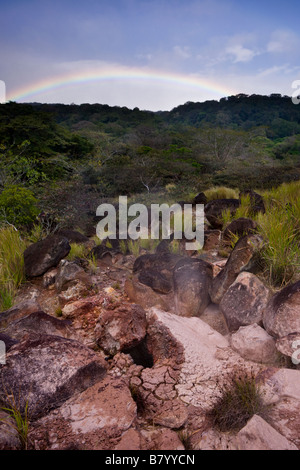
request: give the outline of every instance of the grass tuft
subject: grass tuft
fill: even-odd
[[[25,281],[24,262],[23,254],[26,248],[26,241],[22,239],[19,232],[12,226],[0,228],[0,311],[10,308],[13,304],[17,290],[21,284]]]
[[[242,372],[227,379],[222,387],[221,395],[214,406],[208,414],[212,422],[213,426],[222,432],[238,431],[242,429],[252,417],[256,414],[266,418],[268,411],[268,406],[264,404],[262,394],[258,386],[252,373]]]

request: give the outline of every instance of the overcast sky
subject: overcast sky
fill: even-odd
[[[292,82],[300,79],[300,49],[299,0],[289,0],[154,0],[0,0],[0,79],[6,84],[6,98],[22,102],[28,101],[75,103],[98,103],[153,110],[168,110],[187,101],[204,101],[242,92],[263,94],[278,93],[293,95]]]

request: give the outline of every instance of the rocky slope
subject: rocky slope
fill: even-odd
[[[300,375],[295,344],[300,344],[300,282],[274,293],[267,288],[255,272],[255,254],[263,240],[252,230],[241,238],[227,259],[218,257],[218,246],[225,235],[219,229],[212,227],[205,232],[205,246],[202,254],[186,252],[171,254],[169,242],[159,245],[155,253],[144,252],[137,258],[103,246],[94,251],[98,258],[96,271],[92,272],[83,260],[68,261],[69,241],[63,234],[31,246],[24,256],[28,277],[13,308],[0,314],[0,340],[6,343],[6,363],[0,366],[0,390],[3,407],[10,408],[13,399],[22,412],[28,407],[29,431],[26,447],[31,449],[164,450],[205,450],[210,449],[251,450],[296,450],[300,448]],[[267,412],[263,417],[256,414],[246,421],[242,428],[224,432],[215,426],[211,419],[211,411],[226,389],[229,380],[237,374],[254,377]],[[7,411],[1,411],[0,432],[0,449],[20,449],[24,445]]]

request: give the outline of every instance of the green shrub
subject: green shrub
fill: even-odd
[[[33,222],[38,214],[37,201],[32,192],[28,189],[18,185],[14,185],[4,189],[0,195],[0,220],[5,221],[18,227],[27,226]]]

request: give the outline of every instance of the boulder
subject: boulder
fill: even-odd
[[[42,335],[38,337],[30,338],[12,347],[6,356],[6,364],[0,368],[0,393],[2,401],[6,404],[9,396],[13,395],[20,410],[24,410],[27,403],[30,419],[34,420],[47,414],[51,410],[59,406],[77,392],[82,391],[103,379],[106,373],[106,365],[101,356],[76,341],[50,335]]]
[[[140,305],[125,303],[116,308],[113,306],[104,310],[99,317],[95,330],[95,338],[98,345],[101,348],[108,354],[112,356],[121,351],[129,351],[140,343],[144,338],[146,334],[146,314],[144,310]]]
[[[161,281],[163,280],[171,282],[174,268],[177,263],[183,256],[173,254],[166,252],[159,252],[154,254],[146,254],[139,257],[136,260],[133,267],[133,273],[138,274],[140,282],[143,283],[142,280],[146,278],[154,280],[157,273],[159,273]],[[152,288],[150,281],[147,285]],[[157,288],[157,284],[153,286]]]
[[[200,406],[203,411],[208,410],[215,404],[227,376],[239,370],[251,370],[255,374],[255,364],[246,362],[241,356],[231,349],[228,340],[199,318],[195,317],[182,317],[168,312],[164,312],[156,308],[151,308],[147,313],[148,326],[147,335],[147,346],[153,357],[154,363],[152,369],[144,369],[140,377],[141,382],[138,389],[142,401],[148,412],[153,416],[162,406],[164,401],[179,399],[187,405]]]
[[[129,389],[123,380],[107,376],[104,380],[89,387],[85,390],[66,401],[61,407],[53,411],[32,425],[30,432],[30,440],[35,444],[34,448],[40,450],[67,450],[71,449],[84,450],[112,450],[122,438],[123,434],[132,427],[136,418],[136,404],[133,400]]]
[[[210,201],[206,204],[204,210],[206,219],[207,219],[210,225],[214,229],[222,229],[223,225],[222,217],[222,213],[227,210],[230,210],[230,214],[234,214],[240,205],[240,201],[237,199],[218,199]]]
[[[174,298],[173,289],[169,294],[163,293],[158,291],[158,289],[154,290],[149,286],[139,281],[139,274],[128,276],[125,282],[124,289],[126,294],[131,301],[142,306],[145,309],[157,306],[162,309],[168,311],[172,311],[174,308]],[[166,282],[166,279],[163,280]]]
[[[74,262],[70,262],[66,260],[62,260],[59,265],[57,274],[55,280],[55,285],[56,291],[59,295],[59,301],[61,306],[64,306],[67,302],[78,300],[83,297],[87,295],[92,287],[93,283],[91,277],[85,272],[83,268],[79,266]]]
[[[243,429],[238,433],[236,441],[238,450],[259,450],[263,451],[272,450],[278,451],[283,450],[299,450],[296,446],[277,431],[261,417],[257,415],[254,415]]]
[[[210,303],[209,289],[210,289],[212,281],[212,269],[211,265],[200,259],[190,258],[184,258],[177,263],[174,269],[173,274],[175,308],[175,312],[177,315],[190,317],[193,316],[200,316]]]
[[[42,276],[49,269],[57,266],[61,259],[65,258],[69,253],[71,248],[67,238],[56,235],[50,235],[43,240],[29,246],[24,253],[24,263],[26,276],[30,278]]]
[[[269,363],[275,363],[278,358],[278,352],[276,348],[274,339],[262,328],[257,324],[253,324],[245,327],[240,327],[238,331],[231,336],[231,347],[245,359],[256,362],[268,364]]]
[[[272,297],[269,302],[264,312],[263,319],[263,323],[265,328],[269,334],[277,338],[283,337],[293,333],[300,333],[300,281],[286,287]]]
[[[263,313],[270,296],[270,291],[255,275],[247,272],[243,272],[238,275],[236,279],[224,294],[220,302],[220,308],[225,318],[230,331],[235,331],[240,327],[262,322]]]
[[[255,265],[255,255],[261,248],[263,244],[263,240],[261,236],[253,234],[241,238],[235,246],[231,254],[224,267],[220,272],[213,280],[210,292],[211,299],[213,303],[219,304],[224,295],[240,273],[243,271],[250,271]]]

